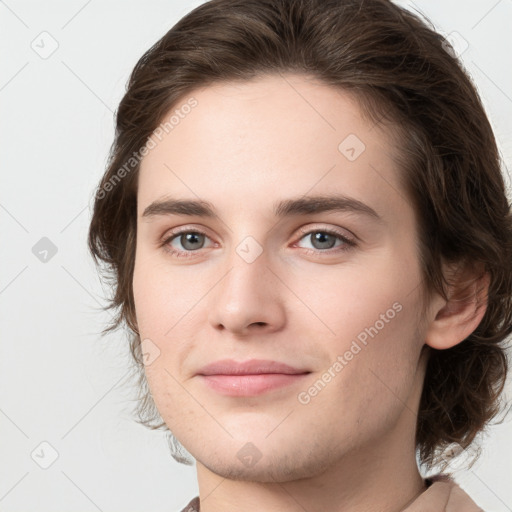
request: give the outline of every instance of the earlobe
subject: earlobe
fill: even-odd
[[[433,318],[425,334],[425,344],[433,348],[440,350],[451,348],[466,339],[479,325],[485,313],[487,306],[487,299],[490,280],[490,274],[481,270],[477,272],[466,272],[457,277],[453,276],[454,281],[449,293],[449,300],[447,301],[438,296],[439,301],[432,313]]]

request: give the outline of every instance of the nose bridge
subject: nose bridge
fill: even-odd
[[[267,293],[264,288],[268,282],[269,265],[270,261],[268,249],[264,249],[263,245],[251,235],[245,235],[239,243],[233,246],[228,257],[227,266],[230,270],[225,279],[228,283],[232,294],[243,294],[240,298],[248,299],[243,297],[244,293],[248,293],[250,297],[256,298]]]

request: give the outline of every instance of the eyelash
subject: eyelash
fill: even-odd
[[[325,256],[329,256],[335,253],[342,253],[348,251],[357,245],[355,241],[346,237],[337,231],[330,229],[318,229],[307,230],[300,230],[301,237],[300,235],[299,241],[306,236],[315,233],[320,233],[332,235],[341,240],[346,245],[342,248],[332,248],[324,250],[316,249],[304,249],[308,254]],[[209,238],[206,233],[198,229],[183,229],[178,231],[172,231],[170,236],[166,237],[161,244],[164,250],[170,254],[178,258],[188,258],[195,257],[195,253],[199,253],[200,249],[193,251],[180,251],[173,249],[171,249],[169,245],[174,239],[183,234],[190,233],[203,235]]]

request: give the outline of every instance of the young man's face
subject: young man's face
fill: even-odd
[[[189,97],[175,107],[174,129],[160,130],[156,145],[143,160],[139,179],[136,259],[133,286],[138,325],[147,362],[146,373],[155,403],[170,430],[201,465],[221,476],[265,482],[284,481],[318,475],[342,461],[357,460],[374,466],[398,447],[400,456],[413,451],[416,414],[424,374],[423,339],[418,325],[422,286],[417,248],[417,218],[399,182],[393,155],[397,151],[386,131],[363,120],[355,103],[347,94],[297,75],[276,76],[235,84],[217,84],[193,92],[197,106],[180,109]],[[207,377],[199,374],[205,365],[224,359],[240,362],[254,359],[278,361],[308,373],[293,376]],[[320,211],[304,208],[276,216],[273,208],[286,201],[305,201],[317,196],[344,197],[364,203],[367,207]],[[143,215],[151,203],[172,199],[209,202],[218,218],[180,213]],[[179,230],[183,235],[163,243]]]

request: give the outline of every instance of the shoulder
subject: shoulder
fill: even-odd
[[[196,496],[189,502],[185,508],[180,511],[182,512],[199,512],[200,510],[200,503],[199,496]]]
[[[443,512],[447,511],[454,512],[484,512],[454,480],[448,476],[444,475],[438,475],[427,480],[428,489],[418,496],[403,512]]]

